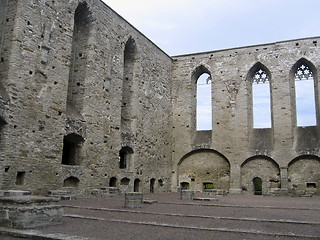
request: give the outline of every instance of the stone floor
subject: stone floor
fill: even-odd
[[[64,213],[63,224],[31,230],[15,230],[7,228],[0,228],[0,240],[22,239],[17,237],[33,239],[136,239],[142,240],[147,239],[194,239],[198,240],[209,239],[252,239],[256,240],[281,239],[320,239],[320,197],[303,198],[238,195],[231,195],[211,199],[206,196],[200,202],[202,195],[197,195],[199,201],[189,200],[180,200],[178,193],[170,193],[166,194],[145,194],[143,198],[158,201],[151,204],[144,204],[143,208],[129,209],[124,207],[124,196],[116,196],[112,198],[86,197],[81,197],[76,200],[59,202],[64,206]]]

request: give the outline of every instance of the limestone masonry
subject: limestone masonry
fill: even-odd
[[[123,192],[166,192],[187,189],[198,191],[218,189],[235,193],[258,194],[282,194],[305,195],[320,194],[319,109],[319,84],[317,73],[320,68],[320,37],[286,41],[268,44],[170,57],[124,19],[99,0],[0,0],[0,189],[30,190],[33,194],[45,194],[50,190],[67,189],[79,193],[89,194],[95,189],[115,188]],[[302,72],[304,78],[312,78],[314,82],[316,126],[297,126],[295,82]],[[197,79],[205,72],[211,81],[212,105],[212,130],[196,131]],[[271,110],[271,128],[255,128],[253,124],[253,82],[267,83],[270,88]]]

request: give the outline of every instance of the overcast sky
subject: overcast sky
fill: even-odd
[[[279,0],[104,0],[105,3],[122,16],[163,50],[171,56],[188,53],[208,51],[266,43],[300,38],[311,37],[320,35],[320,0]]]

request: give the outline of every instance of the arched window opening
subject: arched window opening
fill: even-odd
[[[111,179],[110,177],[109,186],[110,187],[116,187],[117,182],[117,178],[116,177],[112,177]]]
[[[128,186],[130,182],[130,179],[126,178],[123,178],[122,180],[121,178],[120,185]]]
[[[187,182],[181,182],[180,185],[180,189],[183,190],[190,190],[190,184]]]
[[[133,155],[133,150],[129,147],[123,147],[119,152],[119,168],[122,169],[128,169],[130,165],[131,157],[132,153]]]
[[[139,192],[140,186],[140,179],[135,179],[134,182],[134,192]]]
[[[252,96],[253,118],[253,128],[272,128],[271,111],[271,105],[270,82],[270,77],[266,70],[262,68],[258,68],[253,75],[252,80]]]
[[[256,177],[251,181],[253,181],[254,195],[262,195],[262,179],[258,177]]]
[[[295,88],[296,112],[297,126],[317,126],[316,116],[315,95],[314,75],[310,68],[305,64],[300,64],[295,73]]]
[[[150,181],[150,193],[154,193],[155,181],[155,180],[153,177]]]
[[[212,130],[212,110],[211,89],[211,77],[208,73],[204,73],[198,78],[197,83],[197,87],[196,100],[197,104],[196,111],[196,119],[197,130]]]
[[[26,173],[25,171],[18,171],[16,177],[16,185],[24,185]]]
[[[64,136],[63,143],[63,147],[62,164],[65,165],[80,165],[80,155],[82,143],[84,142],[84,140],[80,135],[74,134],[70,134],[66,136]]]
[[[134,68],[136,57],[136,53],[137,51],[135,42],[133,38],[129,38],[125,46],[124,53],[124,69],[123,76],[122,93],[121,116],[121,128],[122,132],[130,132],[131,128],[132,112],[132,102],[133,86]]]
[[[72,177],[72,176],[64,180],[63,187],[70,187],[77,188],[79,186],[80,180],[78,178],[74,177]]]

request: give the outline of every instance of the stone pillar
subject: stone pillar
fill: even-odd
[[[288,168],[286,167],[280,167],[280,174],[281,178],[280,180],[281,186],[281,190],[286,190],[287,192],[288,188]]]
[[[229,193],[234,193],[241,194],[241,167],[238,165],[230,164],[230,188]]]
[[[194,191],[192,190],[181,190],[180,197],[182,200],[193,200],[194,195]]]
[[[141,208],[143,205],[143,193],[131,192],[127,193],[125,193],[125,207],[130,208]]]

